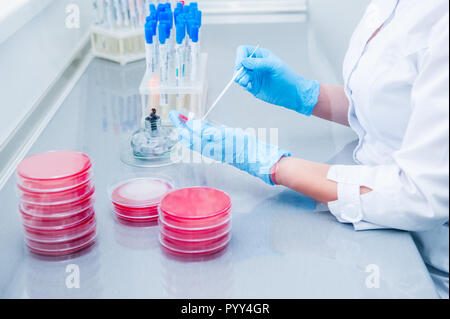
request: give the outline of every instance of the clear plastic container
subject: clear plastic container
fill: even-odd
[[[47,192],[43,193],[37,192],[32,192],[26,191],[19,186],[18,185],[19,195],[20,201],[30,204],[45,205],[60,205],[72,203],[79,201],[87,196],[91,192],[95,189],[94,185],[91,181],[87,181],[87,182],[74,188],[56,192]]]
[[[140,223],[145,223],[154,222],[158,220],[158,215],[151,215],[139,217],[131,217],[128,215],[124,215],[114,210],[115,211],[113,211],[117,218],[118,218],[127,222]]]
[[[162,246],[167,252],[181,256],[200,256],[213,254],[218,252],[222,250],[227,246],[231,239],[231,233],[224,236],[217,238],[213,240],[201,242],[188,242],[190,243],[174,240],[160,233],[160,242]]]
[[[216,227],[223,224],[227,222],[231,219],[231,211],[232,210],[228,209],[221,213],[208,218],[194,219],[188,219],[175,217],[164,212],[160,207],[159,211],[159,215],[161,222],[174,228],[191,229],[199,229],[211,228]]]
[[[21,211],[23,225],[26,230],[35,231],[55,231],[68,229],[80,224],[93,217],[95,213],[93,207],[90,207],[85,210],[74,214],[70,216],[66,216],[62,218],[48,217],[38,217],[27,214]]]
[[[36,192],[43,193],[48,192],[48,193],[64,191],[70,189],[74,188],[83,184],[92,179],[93,175],[93,170],[89,169],[88,171],[83,173],[57,182],[47,183],[42,183],[25,179],[18,177],[18,183],[19,187],[25,191],[32,192]]]
[[[50,243],[43,243],[25,238],[26,244],[30,251],[34,252],[34,253],[52,256],[60,256],[72,254],[90,246],[94,243],[97,235],[95,227],[91,232],[87,233],[85,236],[74,239],[66,242]]]
[[[114,207],[114,211],[122,215],[127,216],[133,218],[133,217],[137,218],[141,218],[158,216],[158,211],[157,206],[148,208],[132,209],[125,208],[121,206],[117,205],[113,205]]]
[[[191,241],[195,242],[200,241],[210,240],[218,238],[230,233],[231,229],[231,220],[222,225],[215,227],[198,230],[186,229],[174,228],[160,222],[160,232],[167,237],[177,240],[186,241]]]
[[[221,215],[231,208],[231,198],[225,192],[209,187],[193,187],[189,188],[185,188],[173,191],[166,195],[161,201],[160,207],[162,212],[175,218],[184,219],[208,219],[217,215]]]
[[[163,179],[149,177],[143,178],[136,178],[130,179],[114,184],[109,187],[108,191],[110,199],[114,204],[126,208],[152,208],[158,206],[162,198],[169,192],[175,188],[172,183]]]
[[[68,228],[57,230],[38,230],[26,227],[25,228],[25,239],[31,240],[35,242],[46,243],[58,243],[76,240],[78,238],[83,237],[94,230],[96,226],[96,221],[95,216],[92,211],[90,218],[79,224]]]
[[[18,165],[17,170],[18,185],[25,189],[42,191],[49,190],[59,190],[67,188],[74,185],[80,184],[80,179],[86,178],[85,174],[89,171],[92,166],[90,159],[86,154],[74,151],[52,151],[31,156],[25,159]]]
[[[65,204],[57,205],[45,205],[31,204],[23,202],[19,203],[19,210],[28,215],[39,218],[54,218],[56,219],[69,218],[92,207],[95,202],[95,189],[93,188],[86,196],[78,201]]]

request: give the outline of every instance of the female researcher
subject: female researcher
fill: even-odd
[[[344,63],[344,86],[332,86],[308,80],[296,74],[282,61],[268,50],[260,49],[250,58],[253,48],[245,46],[238,48],[236,70],[243,66],[244,70],[235,81],[259,99],[308,115],[313,115],[352,127],[359,137],[359,143],[354,151],[355,165],[326,165],[291,157],[288,152],[275,146],[265,144],[240,130],[216,126],[204,121],[183,121],[175,111],[170,115],[184,145],[214,159],[225,162],[244,170],[270,184],[280,184],[327,204],[332,214],[341,222],[353,224],[356,230],[383,228],[393,228],[411,231],[442,296],[448,297],[449,243],[448,221],[449,214],[449,0],[373,0],[353,36]],[[245,142],[232,146],[239,140]]]

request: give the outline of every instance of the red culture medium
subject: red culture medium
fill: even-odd
[[[165,250],[173,254],[189,256],[195,255],[198,256],[213,254],[222,250],[227,246],[231,238],[231,198],[224,192],[213,188],[205,187],[194,187],[175,190],[168,194],[162,199],[159,211],[160,235],[160,243]]]
[[[45,153],[33,155],[25,159],[19,164],[17,169],[18,183],[20,187],[30,190],[37,190],[41,191],[50,190],[59,190],[76,186],[89,179],[90,175],[88,172],[92,165],[91,161],[87,155],[76,151],[54,151]]]
[[[117,217],[123,220],[140,223],[145,223],[157,220],[158,218],[158,205],[163,197],[174,188],[172,184],[160,178],[155,178],[150,177],[146,178],[135,178],[123,181],[111,187],[110,188],[110,196],[113,206],[113,211]]]
[[[93,173],[91,161],[87,155],[79,152],[71,151],[53,151],[28,157],[19,164],[17,170],[19,202],[19,209],[24,227],[25,242],[28,248],[35,253],[58,256],[72,254],[94,243],[96,236],[96,223],[94,207],[95,197],[95,189],[92,179]]]

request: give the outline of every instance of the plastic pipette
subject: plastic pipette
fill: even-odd
[[[202,120],[205,120],[212,110],[216,107],[218,103],[222,98],[228,90],[239,75],[240,75],[242,71],[243,73],[244,67],[241,67],[236,73],[224,89],[215,101],[211,106],[207,112],[203,117]],[[252,53],[249,57],[249,58],[253,57],[253,56],[259,48],[259,46],[258,44]]]

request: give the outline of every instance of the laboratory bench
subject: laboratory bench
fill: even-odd
[[[312,199],[279,186],[273,187],[232,167],[218,163],[181,163],[159,168],[137,168],[122,163],[120,153],[129,136],[139,127],[142,116],[138,88],[145,69],[144,60],[123,66],[105,60],[93,59],[84,73],[32,147],[27,155],[54,150],[76,150],[88,154],[93,161],[96,192],[95,206],[98,234],[96,243],[87,249],[67,258],[44,257],[30,252],[25,248],[15,186],[17,180],[13,174],[0,192],[1,213],[0,234],[0,297],[5,298],[435,298],[436,294],[429,274],[409,233],[395,230],[379,230],[356,232],[351,225],[340,224],[326,209],[320,209]],[[178,187],[195,186],[212,186],[227,192],[232,197],[232,239],[228,247],[220,253],[203,259],[184,259],[169,255],[162,250],[158,241],[158,227],[131,227],[118,221],[113,215],[106,188],[113,182],[129,176],[154,174],[170,176]],[[310,118],[258,101],[235,84],[211,114],[211,120],[230,126],[244,128],[278,128],[277,143],[295,156],[326,163],[347,163],[351,158],[351,149],[356,137],[349,128],[315,118]],[[308,23],[280,23],[269,25],[206,25],[202,34],[202,51],[208,52],[208,103],[212,102],[233,74],[235,51],[239,44],[257,44],[271,49],[305,77],[327,81],[327,74],[319,71],[326,64],[311,38]],[[66,280],[71,273],[71,265],[79,266],[80,288],[66,288]]]

